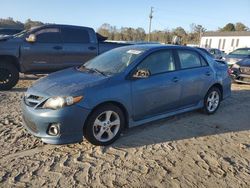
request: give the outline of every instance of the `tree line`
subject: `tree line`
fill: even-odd
[[[140,27],[136,28],[128,27],[124,27],[118,28],[107,23],[103,23],[98,29],[97,32],[102,35],[106,37],[110,40],[123,41],[148,41],[148,40],[157,42],[166,43],[173,43],[173,38],[176,36],[181,39],[181,44],[198,44],[202,33],[206,32],[207,30],[205,27],[199,24],[194,24],[194,23],[190,25],[190,31],[186,31],[184,28],[180,27],[175,28],[171,30],[167,29],[163,30],[155,30],[151,32],[150,36],[146,33],[144,29]],[[45,23],[38,21],[34,21],[30,19],[26,20],[23,24],[22,22],[13,20],[13,18],[9,18],[5,19],[0,19],[0,28],[5,28],[26,29],[30,29],[31,27],[38,26],[45,24]],[[223,27],[216,30],[222,32],[233,31],[249,31],[249,28],[244,24],[240,22],[236,23],[228,23]]]
[[[0,28],[5,28],[20,29],[24,30],[25,29],[31,29],[29,28],[42,25],[45,23],[38,21],[33,21],[30,19],[26,20],[23,24],[22,22],[13,20],[14,19],[10,17],[6,19],[1,19],[0,17]]]
[[[155,30],[151,32],[150,36],[146,33],[144,29],[140,27],[137,28],[125,27],[118,28],[107,23],[105,23],[98,28],[97,32],[102,35],[108,37],[109,40],[113,40],[134,41],[148,41],[149,38],[151,40],[149,41],[154,41],[164,43],[173,43],[173,40],[175,36],[179,37],[181,39],[181,43],[184,44],[199,44],[200,38],[203,33],[207,31],[207,29],[203,26],[199,24],[194,24],[194,23],[190,25],[190,30],[189,32],[185,30],[185,29],[181,27],[177,27],[171,30],[167,29],[163,30]],[[247,26],[240,22],[234,24],[233,23],[229,23],[224,26],[225,27],[219,28],[215,31],[221,32],[242,31],[249,31],[249,28]]]

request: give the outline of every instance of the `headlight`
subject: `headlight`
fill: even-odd
[[[237,64],[233,64],[232,68],[239,69],[241,67]]]
[[[42,108],[48,109],[52,109],[54,110],[62,108],[66,106],[69,106],[74,104],[80,102],[83,97],[84,96],[79,96],[75,97],[69,96],[63,97],[57,96],[59,97],[54,97],[50,98],[43,104]]]

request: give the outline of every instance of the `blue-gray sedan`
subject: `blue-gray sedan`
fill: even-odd
[[[231,94],[231,82],[226,65],[215,61],[213,59],[197,49],[181,46],[149,45],[135,45],[115,49],[105,53],[91,60],[82,66],[71,68],[54,73],[37,81],[35,84],[28,89],[22,102],[23,120],[25,126],[28,131],[34,135],[41,138],[44,142],[54,144],[62,144],[80,142],[84,137],[91,143],[97,145],[107,145],[112,143],[119,137],[122,130],[129,127],[135,126],[181,113],[202,108],[205,113],[212,114],[218,109],[220,102]]]

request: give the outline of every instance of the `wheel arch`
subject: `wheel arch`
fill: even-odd
[[[128,128],[129,126],[129,116],[128,112],[126,108],[122,103],[115,101],[107,101],[103,102],[97,105],[92,109],[87,118],[85,122],[86,125],[86,123],[91,115],[95,110],[101,106],[107,105],[110,104],[114,105],[120,108],[122,111],[124,115],[125,119],[125,125],[124,129]],[[83,126],[85,127],[85,125]]]
[[[21,70],[19,61],[17,57],[10,55],[0,55],[0,64],[3,60],[3,62],[11,63],[18,69],[19,73]]]
[[[207,92],[212,88],[215,87],[219,89],[220,90],[222,99],[223,99],[223,88],[222,84],[218,83],[213,84],[210,88],[209,88]]]

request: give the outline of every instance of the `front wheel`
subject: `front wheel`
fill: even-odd
[[[121,131],[123,128],[125,124],[125,119],[124,115],[122,111],[119,107],[116,106],[111,104],[107,104],[107,105],[100,106],[100,107],[93,111],[93,112],[88,119],[85,125],[84,130],[84,137],[91,143],[95,145],[98,145],[103,146],[108,145],[112,143],[119,138]]]
[[[211,114],[215,113],[218,109],[220,105],[221,99],[221,91],[216,87],[212,87],[207,93],[204,99],[204,109],[203,109],[206,114]]]
[[[17,69],[13,64],[6,62],[0,62],[0,90],[9,90],[16,85],[19,79],[19,73]]]

